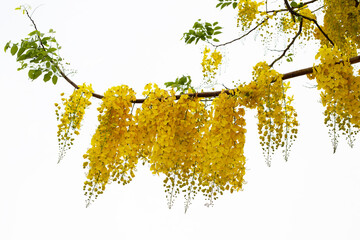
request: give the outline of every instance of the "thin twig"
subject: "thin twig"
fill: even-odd
[[[291,14],[296,16],[301,17],[310,21],[314,22],[317,27],[329,42],[334,46],[334,43],[333,42],[323,30],[317,22],[316,20],[300,14],[299,13],[294,11],[294,10],[289,4],[287,0],[284,0],[285,5]]]
[[[295,41],[300,35],[302,31],[303,19],[301,19],[300,23],[299,30],[295,36],[294,36],[292,40],[288,45],[281,55],[276,59],[269,65],[271,69],[275,63],[285,56],[286,53],[295,42]]]
[[[278,10],[274,10],[266,11],[268,10],[264,11],[267,13],[280,12],[288,11],[288,9],[279,9]],[[313,0],[311,1],[310,1],[303,3],[304,4],[300,7],[294,7],[297,8],[303,8],[305,6],[315,2],[319,0]]]
[[[217,48],[218,47],[224,46],[232,43],[236,41],[240,40],[248,35],[259,27],[269,19],[269,17],[266,18],[253,28],[243,35],[237,38],[225,43],[217,45],[211,44],[212,46]]]
[[[314,13],[319,10],[325,7],[324,6],[324,5],[312,11],[312,13]]]
[[[309,67],[307,68],[301,69],[290,72],[283,74],[282,80],[290,79],[293,78],[313,73],[313,67]],[[224,92],[230,94],[230,90],[224,90],[226,91],[222,91],[204,92],[187,94],[185,94],[190,96],[188,97],[197,97],[201,98],[214,97],[218,96],[220,93]],[[62,77],[70,84],[75,88],[78,89],[78,85],[74,82],[68,77],[66,75],[61,69],[58,69]],[[353,57],[349,59],[350,64],[355,64],[360,62],[360,54],[359,56]],[[104,96],[93,92],[92,96],[101,100]],[[146,100],[144,99],[137,99],[132,103],[142,103]],[[32,22],[34,26],[35,29],[38,30],[37,29],[36,25],[32,19],[29,15],[27,11],[26,12],[29,18]],[[176,99],[180,99],[181,95],[175,95]],[[40,38],[40,43],[42,44],[41,40]],[[341,63],[341,60],[340,62],[337,63]]]

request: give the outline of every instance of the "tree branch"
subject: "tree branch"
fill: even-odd
[[[277,10],[273,10],[267,11],[267,10],[264,12],[268,13],[279,12],[290,11],[287,9],[279,9]],[[294,7],[297,8],[301,8],[305,6],[315,2],[319,0],[313,0],[311,1],[305,2],[304,1],[303,6],[299,7]]]
[[[292,7],[289,4],[287,0],[284,0],[285,5],[287,9],[288,9],[291,14],[296,16],[301,17],[310,21],[314,22],[317,27],[330,43],[334,46],[334,44],[330,38],[328,36],[322,29],[315,19],[310,18],[306,16],[300,14],[294,11]]]
[[[273,65],[283,57],[284,57],[286,53],[295,42],[295,41],[300,35],[302,31],[303,19],[301,19],[300,23],[299,30],[295,36],[294,36],[292,40],[288,45],[281,55],[276,59],[269,65],[271,69],[273,66]]]
[[[315,67],[310,67],[302,69],[301,69],[290,72],[283,74],[282,80],[286,80],[297,77],[313,73],[313,68]],[[189,95],[189,97],[215,97],[219,95],[222,91],[215,91],[211,92],[206,92],[196,93],[187,94],[185,95]],[[349,59],[350,64],[355,64],[360,62],[360,55]],[[146,100],[144,99],[137,99],[132,103],[142,103]],[[230,94],[230,91],[234,90],[236,89],[230,89],[232,90],[226,90],[223,92]],[[175,95],[176,99],[180,99],[181,95]]]
[[[293,78],[304,75],[313,73],[313,67],[310,67],[306,68],[290,72],[283,74],[282,80],[290,79]],[[208,97],[215,97],[219,95],[223,91],[215,91],[211,92],[205,92],[186,94],[190,97],[199,97],[203,98]],[[54,64],[57,68],[61,76],[71,85],[75,88],[78,89],[79,87],[76,83],[71,80],[56,64]],[[350,64],[360,63],[360,55],[349,59]],[[262,23],[258,24],[255,28],[251,30],[246,34],[239,38],[231,41],[232,42],[239,40],[243,37],[249,34],[262,24],[263,22],[267,20],[266,18]],[[37,27],[35,23],[30,16],[27,10],[26,9],[26,13],[29,18],[33,24],[34,28],[38,31]],[[105,96],[95,93],[92,93],[93,97],[100,99],[101,99]],[[137,99],[132,103],[142,103],[146,100],[144,99]],[[40,36],[38,35],[39,40],[41,45],[44,50],[46,48],[45,47],[42,42]],[[231,91],[235,89],[228,89],[223,92],[230,94],[230,90]],[[181,95],[175,95],[176,99],[180,99]],[[230,44],[229,43],[231,42],[223,44],[222,45]]]

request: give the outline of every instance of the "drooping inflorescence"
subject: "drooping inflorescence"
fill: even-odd
[[[59,145],[59,154],[58,163],[62,160],[67,150],[70,149],[73,144],[74,139],[72,134],[79,135],[79,131],[81,126],[81,122],[84,116],[85,110],[91,103],[89,99],[92,96],[93,90],[90,83],[88,86],[84,84],[75,89],[68,99],[63,97],[62,99],[62,104],[55,103],[57,119],[60,123],[58,126],[58,130],[57,134]],[[63,105],[63,113],[61,111]],[[63,92],[61,95],[64,96]]]
[[[200,98],[192,89],[190,76],[185,76],[164,84],[182,92],[180,96],[175,96],[175,89],[169,90],[160,89],[156,84],[147,84],[143,93],[146,99],[134,114],[135,91],[124,85],[110,88],[104,95],[99,111],[99,124],[92,138],[91,145],[84,157],[85,161],[83,166],[87,171],[87,179],[84,184],[84,190],[89,204],[101,194],[109,183],[114,182],[125,185],[134,178],[137,165],[139,161],[149,166],[151,172],[164,178],[164,186],[169,208],[173,206],[176,196],[184,194],[186,211],[197,193],[202,193],[208,201],[208,206],[226,191],[232,192],[242,190],[244,180],[246,160],[244,150],[246,128],[245,109],[257,109],[258,129],[260,141],[267,165],[271,166],[271,157],[278,148],[283,148],[284,159],[288,161],[290,149],[297,136],[298,128],[297,113],[292,105],[293,97],[286,96],[291,84],[283,82],[283,76],[273,69],[274,64],[284,57],[291,63],[294,43],[300,41],[307,42],[315,38],[320,41],[321,46],[316,57],[321,63],[314,67],[310,79],[316,78],[318,88],[321,92],[321,101],[325,108],[325,123],[328,127],[335,153],[339,139],[339,132],[347,136],[348,144],[352,147],[360,126],[360,78],[351,65],[349,59],[357,55],[360,43],[360,19],[359,0],[289,1],[281,1],[282,7],[278,7],[278,1],[250,0],[219,0],[217,7],[231,6],[237,10],[237,23],[242,32],[240,37],[225,43],[216,45],[219,41],[216,36],[221,33],[219,23],[196,22],[191,30],[184,34],[185,43],[189,44],[201,41],[214,47],[214,52],[205,46],[201,65],[205,82],[213,84],[224,56],[218,51],[219,47],[238,41],[256,30],[264,41],[275,40],[273,33],[284,35],[286,42],[282,50],[276,49],[281,54],[269,65],[265,62],[260,62],[254,67],[252,80],[249,84],[242,83],[232,90],[221,91],[214,95],[210,107],[203,103],[209,99]],[[63,112],[60,104],[55,104],[57,117],[60,122],[58,131],[59,149],[59,161],[65,156],[65,152],[73,146],[74,134],[78,136],[85,109],[91,104],[89,100],[91,96],[102,97],[93,92],[91,85],[78,86],[66,76],[61,63],[63,59],[57,53],[60,48],[54,37],[45,35],[38,30],[26,7],[21,7],[33,23],[35,30],[19,43],[6,43],[4,51],[10,50],[11,54],[16,56],[21,66],[18,70],[29,68],[28,77],[33,80],[44,74],[43,80],[56,84],[59,75],[76,88],[68,99],[62,98]],[[322,27],[317,20],[318,16],[323,17]],[[325,14],[318,14],[322,8]]]
[[[322,103],[325,108],[325,117],[324,124],[328,127],[333,147],[333,151],[335,152],[339,141],[339,132],[345,135],[351,148],[355,140],[354,136],[358,133],[360,125],[360,77],[354,75],[354,70],[349,61],[347,56],[341,53],[338,47],[331,48],[324,45],[315,57],[320,60],[321,64],[314,67],[314,73],[308,77],[312,78],[316,78],[317,84],[317,88],[322,91],[320,95]]]
[[[126,185],[133,179],[139,159],[144,164],[148,164],[152,173],[164,177],[164,186],[169,208],[172,207],[177,196],[182,193],[185,199],[185,212],[197,194],[202,193],[208,201],[207,206],[213,205],[213,201],[226,191],[232,192],[242,190],[244,182],[246,159],[244,154],[245,136],[246,131],[245,108],[258,108],[259,128],[263,147],[267,159],[279,146],[286,147],[285,159],[287,159],[290,146],[297,132],[296,114],[285,94],[287,87],[282,84],[281,75],[270,69],[266,63],[260,63],[254,74],[254,81],[247,85],[241,85],[237,89],[222,93],[213,100],[210,108],[198,97],[185,94],[176,100],[174,89],[169,91],[160,88],[155,84],[148,84],[142,94],[147,97],[141,107],[136,109],[136,113],[132,115],[132,103],[135,99],[135,92],[125,85],[109,89],[104,95],[103,101],[99,110],[99,125],[91,141],[91,147],[84,156],[84,168],[88,169],[87,179],[84,188],[89,203],[103,193],[108,183],[115,182]],[[279,78],[278,82],[271,83],[275,78]]]
[[[203,76],[206,82],[206,83],[210,83],[215,77],[219,70],[219,66],[221,65],[222,59],[222,54],[218,51],[216,49],[211,53],[210,54],[211,50],[206,46],[203,52],[203,57],[202,64],[201,62],[202,68]]]
[[[84,190],[88,198],[88,203],[97,198],[99,194],[102,194],[106,186],[110,182],[118,182],[124,184],[129,183],[135,175],[134,170],[138,161],[135,148],[135,137],[133,129],[134,122],[132,112],[132,102],[135,98],[135,92],[130,88],[126,86],[121,86],[108,89],[105,93],[101,106],[98,108],[99,114],[98,118],[99,124],[91,141],[91,147],[84,156],[85,160],[83,167],[88,168],[87,181],[85,181]]]
[[[256,106],[258,114],[258,129],[260,136],[260,140],[266,160],[266,162],[270,167],[271,161],[271,157],[275,150],[280,147],[284,147],[284,157],[286,161],[288,159],[290,148],[296,137],[298,123],[296,119],[297,114],[291,105],[292,97],[286,96],[286,92],[289,87],[289,83],[285,85],[282,80],[282,76],[274,70],[270,69],[268,65],[264,62],[259,62],[254,68],[253,76],[256,86],[258,97],[258,101]]]

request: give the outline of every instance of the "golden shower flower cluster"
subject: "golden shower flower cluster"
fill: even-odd
[[[138,160],[142,160],[144,164],[148,164],[153,174],[164,176],[164,187],[170,209],[173,205],[175,199],[181,192],[185,198],[185,211],[189,207],[196,194],[200,192],[209,200],[209,206],[225,191],[241,191],[244,182],[245,166],[244,146],[245,140],[245,129],[244,108],[240,106],[241,102],[237,96],[224,93],[214,100],[210,109],[206,107],[200,98],[183,95],[178,99],[176,99],[174,90],[168,91],[161,89],[156,85],[147,84],[143,93],[147,98],[141,108],[137,109],[134,116],[131,111],[132,102],[135,98],[135,93],[126,86],[111,88],[105,93],[102,104],[99,110],[99,125],[91,141],[91,147],[84,156],[84,168],[88,169],[87,179],[84,186],[85,195],[89,198],[89,203],[103,193],[108,183],[115,182],[125,184],[129,183],[134,176]]]
[[[360,46],[360,39],[359,35],[360,29],[360,15],[359,6],[356,7],[356,1],[342,0],[324,0],[324,24],[323,28],[326,33],[329,37],[342,52],[346,53],[347,56],[351,57],[357,55],[357,50]],[[317,30],[317,36],[321,41],[322,45],[329,44],[328,40]]]
[[[253,78],[256,83],[257,98],[258,100],[256,106],[258,114],[258,129],[260,136],[260,142],[262,146],[264,155],[266,159],[266,162],[270,167],[271,163],[271,155],[280,147],[284,147],[283,151],[285,160],[288,160],[289,152],[293,142],[295,139],[298,131],[297,126],[298,128],[297,114],[295,110],[291,105],[292,97],[286,96],[286,91],[290,88],[289,84],[284,84],[282,80],[282,75],[274,70],[270,69],[269,65],[265,62],[260,62],[254,67]]]
[[[72,134],[79,135],[79,131],[81,126],[81,122],[85,113],[85,109],[92,103],[89,100],[92,95],[93,91],[91,84],[87,86],[88,85],[83,84],[71,94],[69,98],[62,98],[62,104],[55,103],[57,119],[60,123],[58,126],[58,130],[57,134],[59,145],[59,154],[58,163],[62,160],[65,155],[66,151],[70,149],[73,144],[74,138]],[[61,112],[62,106],[64,107],[63,112]],[[63,96],[64,92],[60,95]]]
[[[339,132],[347,136],[348,143],[352,148],[355,135],[358,133],[360,124],[360,100],[360,76],[354,76],[354,71],[347,57],[341,54],[340,50],[336,47],[331,48],[325,45],[320,48],[316,57],[322,63],[314,68],[314,73],[308,77],[312,78],[316,78],[318,86],[318,90],[321,90],[321,100],[324,107],[326,108],[324,113],[325,117],[324,123],[328,126],[334,151],[335,152],[338,144]]]
[[[293,15],[289,12],[286,12],[282,13],[278,13],[280,21],[278,25],[279,30],[287,34],[294,34],[298,32],[299,30],[299,24],[301,17],[298,17]],[[311,37],[314,29],[314,25],[310,20],[303,18],[302,19],[303,23],[302,28],[302,32],[301,30],[300,36],[303,36],[305,40],[309,41]],[[303,7],[299,9],[301,10],[296,10],[300,15],[316,20],[316,15],[312,13],[310,9],[306,6]]]
[[[265,3],[261,1],[244,0],[240,0],[238,4],[238,12],[237,25],[239,26],[241,25],[243,31],[251,27],[252,23],[256,20],[258,20],[257,18],[260,12],[259,11],[259,7]]]
[[[246,131],[245,127],[246,123],[244,117],[245,113],[245,109],[239,105],[239,99],[235,96],[222,93],[213,100],[209,116],[211,116],[206,126],[204,136],[201,143],[205,154],[200,160],[199,165],[201,172],[198,181],[203,193],[209,201],[208,205],[212,205],[214,200],[218,199],[218,194],[222,195],[224,191],[229,190],[230,192],[242,190],[245,172],[245,158],[244,153],[245,135]]]
[[[132,112],[132,102],[136,99],[134,91],[123,84],[122,86],[113,87],[107,90],[104,95],[101,106],[98,108],[99,114],[98,118],[99,124],[91,141],[91,147],[84,156],[85,160],[83,167],[88,168],[87,179],[84,185],[85,194],[88,198],[88,204],[95,198],[104,191],[107,184],[111,182],[116,182],[126,184],[130,182],[134,176],[134,172],[138,161],[136,149],[135,132],[132,130],[134,123]]]
[[[257,65],[254,72],[254,81],[246,85],[240,85],[237,89],[222,93],[213,100],[210,107],[205,105],[201,98],[195,96],[183,95],[176,97],[174,89],[169,91],[160,88],[155,84],[147,84],[143,93],[146,99],[140,108],[136,109],[136,113],[132,115],[132,110],[135,94],[133,90],[126,86],[113,87],[104,94],[103,102],[99,108],[99,125],[91,141],[91,147],[84,156],[84,168],[88,169],[87,179],[84,185],[84,190],[89,203],[103,193],[108,183],[115,182],[126,184],[132,180],[139,160],[144,164],[148,164],[151,172],[164,177],[164,186],[169,208],[172,207],[177,196],[181,194],[185,197],[185,211],[189,208],[191,202],[198,193],[202,193],[208,201],[206,205],[210,206],[221,195],[226,191],[232,192],[242,190],[244,180],[246,159],[244,155],[245,133],[245,107],[258,110],[259,128],[261,142],[268,158],[272,152],[280,146],[286,149],[285,158],[287,159],[288,151],[297,133],[296,113],[290,104],[292,100],[284,95],[289,86],[282,84],[281,75],[270,69],[266,63],[262,62]]]
[[[210,54],[211,51],[206,45],[203,54],[203,59],[201,64],[202,66],[202,70],[204,79],[209,83],[215,78],[215,76],[218,72],[219,67],[222,61],[222,55],[219,51],[215,50]]]
[[[207,112],[202,102],[197,98],[191,98],[187,95],[183,95],[176,102],[175,93],[172,89],[170,92],[158,88],[155,83],[153,87],[151,84],[146,86],[146,91],[143,93],[148,96],[141,109],[138,109],[135,117],[137,122],[139,141],[141,145],[139,149],[140,157],[144,158],[150,165],[150,169],[153,174],[162,174],[165,176],[164,185],[169,208],[171,208],[177,195],[182,191],[186,199],[185,208],[189,207],[190,201],[194,196],[197,188],[194,184],[198,177],[199,172],[198,167],[198,163],[202,157],[202,152],[199,148],[199,144],[204,130],[204,124],[207,118]]]

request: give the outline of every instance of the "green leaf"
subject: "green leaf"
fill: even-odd
[[[17,59],[17,61],[22,61],[26,59],[31,58],[28,54],[26,54],[19,56]]]
[[[184,76],[179,79],[179,83],[180,85],[184,85],[185,84],[187,80],[185,76]]]
[[[238,3],[237,2],[233,2],[233,5],[232,5],[234,9],[238,6]]]
[[[217,4],[216,7],[217,8],[223,4],[221,2]]]
[[[52,80],[53,84],[55,85],[57,83],[58,77],[55,75],[53,75]]]
[[[51,65],[50,62],[46,62],[46,68],[48,68],[49,69]]]
[[[52,73],[53,72],[49,72],[45,74],[43,79],[45,83],[46,82],[49,81],[51,79]]]
[[[58,49],[54,48],[50,48],[46,51],[50,53],[57,51],[56,50]]]
[[[292,1],[290,5],[291,5],[292,8],[294,8],[298,6],[298,4],[294,1]]]
[[[195,37],[191,37],[187,43],[190,44],[195,40]]]
[[[10,40],[9,42],[7,42],[4,48],[4,52],[6,52],[8,48],[9,50],[11,42]]]
[[[17,57],[20,57],[22,54],[26,49],[23,47],[21,47],[17,53]]]
[[[222,29],[222,27],[218,26],[214,28],[215,31],[218,30]]]
[[[36,35],[40,35],[40,32],[36,30],[35,30],[31,32],[27,35],[31,36]]]
[[[167,87],[169,87],[173,85],[175,83],[173,82],[166,82],[163,84]]]
[[[21,67],[16,70],[19,71],[24,69],[29,65],[26,63],[22,63]]]
[[[16,10],[21,10],[21,6],[16,8],[14,9]]]
[[[14,44],[11,49],[11,54],[14,55],[15,55],[18,50],[18,46]]]
[[[212,40],[215,42],[219,42],[219,40],[215,38]]]
[[[223,33],[219,31],[217,31],[213,33],[215,34],[213,35],[217,35]]]
[[[30,79],[34,80],[38,78],[42,73],[43,72],[39,69],[35,70],[29,70],[28,75]]]

